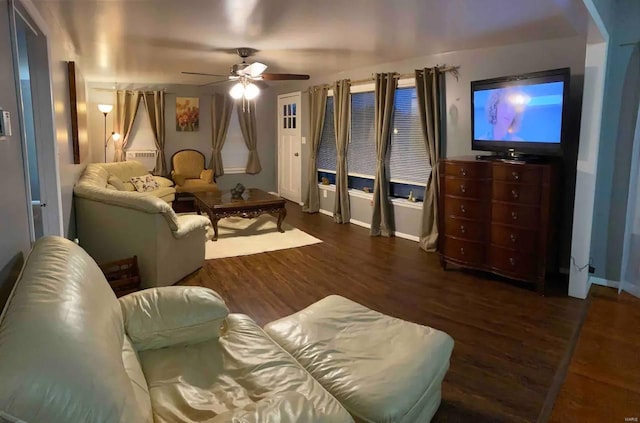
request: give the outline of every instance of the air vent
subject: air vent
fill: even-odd
[[[156,150],[130,150],[126,152],[126,161],[134,160],[139,162],[143,164],[147,169],[147,170],[151,171],[155,168],[157,152]]]

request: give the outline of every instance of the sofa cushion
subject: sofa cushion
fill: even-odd
[[[441,384],[448,369],[454,342],[449,335],[441,331],[379,313],[343,297],[331,295],[292,315],[265,325],[265,331],[300,363],[320,383],[339,400],[350,413],[363,421],[374,422],[406,423],[430,420],[440,404]]]
[[[149,387],[155,422],[159,423],[178,422],[203,422],[232,411],[255,406],[263,400],[295,391],[311,401],[318,415],[324,415],[327,422],[353,422],[351,417],[342,406],[287,353],[268,337],[260,327],[246,315],[230,314],[226,320],[226,327],[219,339],[186,346],[143,351],[139,354]],[[306,422],[304,418],[290,420]],[[250,420],[223,420],[228,421],[254,421]]]
[[[118,190],[120,191],[124,191],[125,189],[123,181],[121,179],[114,175],[110,175],[107,182]]]
[[[154,176],[154,178],[160,187],[172,187],[174,186],[174,182],[171,180],[170,179],[159,176]]]
[[[129,181],[131,177],[138,176],[142,176],[150,173],[141,162],[130,160],[129,161],[119,162],[105,163],[97,164],[107,171],[109,175],[117,176],[121,181]]]
[[[147,175],[131,177],[131,183],[135,186],[136,191],[145,193],[157,190],[159,187],[159,185],[151,174],[147,174]]]
[[[202,287],[180,286],[165,287],[149,289],[130,294],[120,298],[120,302],[124,317],[125,330],[138,351],[162,348],[173,345],[187,345],[193,343],[197,343],[216,338],[220,335],[220,329],[225,318],[228,314],[228,310],[222,298],[214,291]]]
[[[0,320],[0,409],[27,422],[84,422],[91,423],[150,422],[148,409],[144,410],[136,399],[130,378],[123,362],[124,329],[121,309],[118,301],[95,262],[82,248],[71,241],[57,237],[44,237],[37,241],[28,257]]]

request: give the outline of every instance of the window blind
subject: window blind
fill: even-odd
[[[241,131],[236,107],[234,105],[232,112],[224,144],[221,153],[225,172],[238,173],[243,173],[248,161],[249,153],[248,148],[247,148]],[[210,155],[205,159],[209,161]]]
[[[351,135],[347,153],[348,173],[361,175],[375,178],[376,166],[375,125],[375,92],[363,92],[351,94]]]
[[[325,112],[325,118],[322,131],[317,160],[317,165],[318,169],[336,171],[337,155],[334,121],[334,114],[333,97],[328,97],[327,100]]]
[[[395,105],[390,149],[390,160],[389,165],[390,179],[394,181],[421,185],[426,184],[431,172],[427,150],[424,143],[418,111],[418,101],[415,87],[408,87],[396,89]]]

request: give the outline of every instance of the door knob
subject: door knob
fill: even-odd
[[[295,154],[294,152],[294,156],[297,157],[299,156],[299,153],[296,152]]]

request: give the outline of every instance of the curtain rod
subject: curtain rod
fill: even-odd
[[[168,95],[173,95],[177,93],[168,92],[164,89],[160,90],[129,90],[131,89],[122,90],[106,88],[101,88],[93,87],[95,88],[91,88],[96,91],[111,92],[122,91],[131,92],[135,92],[152,93],[155,91],[164,91],[164,93]]]
[[[436,66],[441,72],[446,73],[452,73],[458,80],[459,70],[460,66]],[[375,80],[375,76],[373,74],[371,77],[363,79],[351,81],[351,85],[360,85],[370,83]],[[404,79],[411,78],[415,77],[415,73],[407,73],[403,74],[396,74],[395,77],[397,79]],[[316,87],[323,87],[332,88],[334,84],[323,84]]]

